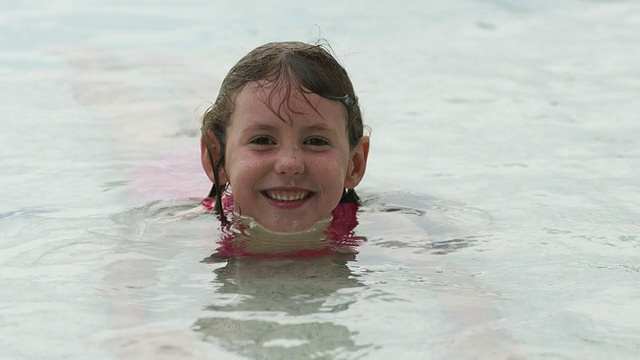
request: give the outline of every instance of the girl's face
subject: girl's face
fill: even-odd
[[[316,94],[291,91],[289,99],[283,99],[284,91],[250,82],[235,96],[234,109],[227,132],[226,154],[225,165],[221,175],[221,182],[228,181],[232,187],[236,214],[252,217],[268,229],[275,231],[288,232],[308,229],[320,220],[328,218],[341,199],[344,188],[353,188],[359,183],[365,171],[369,145],[369,138],[364,136],[354,149],[350,149],[346,127],[347,115],[346,110],[340,102],[326,99]],[[269,100],[273,106],[267,106]],[[272,109],[279,111],[279,116]]]

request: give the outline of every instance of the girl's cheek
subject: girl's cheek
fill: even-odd
[[[238,152],[232,159],[233,167],[241,171],[249,171],[260,167],[265,165],[266,161],[248,152]]]

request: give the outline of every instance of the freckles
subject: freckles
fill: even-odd
[[[255,169],[260,167],[260,162],[258,161],[247,159],[243,159],[239,160],[238,165],[245,171],[252,171]]]
[[[341,158],[332,157],[329,159],[314,162],[314,166],[315,172],[314,176],[321,180],[324,184],[323,186],[325,190],[332,193],[335,192],[342,192],[347,169],[343,166],[343,162]]]
[[[246,155],[239,154],[233,157],[233,162],[229,164],[229,167],[235,168],[237,170],[244,173],[253,171],[263,166],[264,166],[264,161],[259,160]]]
[[[315,159],[309,163],[318,173],[327,174],[335,174],[339,172],[341,176],[346,175],[348,165],[345,156],[342,154],[338,154],[333,156],[329,156],[325,158],[319,159]]]

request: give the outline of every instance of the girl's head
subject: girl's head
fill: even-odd
[[[202,163],[205,171],[214,184],[210,197],[220,195],[227,184],[233,187],[235,213],[253,217],[264,226],[274,231],[292,231],[303,230],[328,217],[339,202],[358,202],[358,197],[353,189],[361,180],[365,172],[370,140],[363,133],[362,115],[350,80],[345,70],[324,47],[296,42],[282,42],[263,45],[250,52],[231,69],[224,80],[216,101],[203,117],[203,134],[201,143]],[[224,216],[219,206],[216,211],[222,220]]]

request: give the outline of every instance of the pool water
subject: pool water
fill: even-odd
[[[632,1],[471,1],[384,3],[327,1],[312,7],[293,1],[228,3],[207,1],[119,2],[86,1],[40,2],[0,2],[0,158],[2,162],[0,218],[0,358],[201,359],[636,359],[640,351],[640,55],[640,3]],[[225,72],[245,53],[264,42],[286,40],[314,41],[325,37],[351,76],[373,136],[369,164],[360,192],[365,201],[359,216],[358,234],[367,238],[355,254],[307,259],[233,259],[225,262],[213,257],[220,228],[213,215],[172,222],[175,214],[195,206],[211,187],[199,164],[199,117],[214,99]]]

